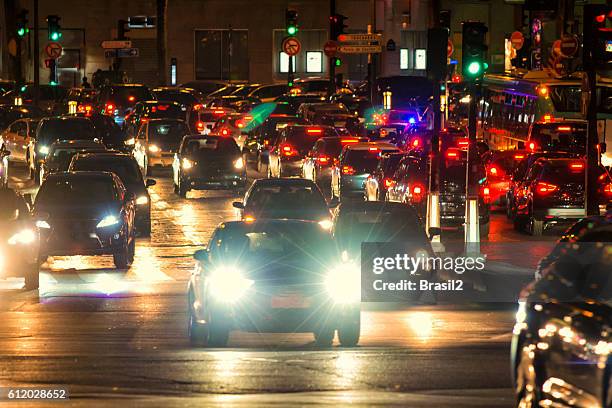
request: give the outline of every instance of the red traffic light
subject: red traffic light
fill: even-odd
[[[600,14],[602,15],[597,15],[595,18],[595,20],[599,23],[603,23],[605,21],[606,17],[606,15],[604,14]]]

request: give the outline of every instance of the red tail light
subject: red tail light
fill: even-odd
[[[330,162],[330,158],[326,156],[319,156],[317,159],[317,161],[321,164],[326,164]]]
[[[420,143],[420,139],[414,139],[412,142],[412,146],[416,148],[417,147],[419,147]]]
[[[446,153],[446,158],[451,159],[457,159],[461,156],[459,156],[459,152],[455,150],[449,149]]]
[[[462,138],[457,140],[457,146],[461,148],[467,148],[469,145],[469,139],[465,138]]]
[[[129,96],[128,99],[129,102],[133,102],[135,101],[135,97],[133,96]]]
[[[244,128],[245,126],[245,124],[243,120],[239,120],[235,122],[236,127],[240,129]]]
[[[147,118],[141,118],[140,122],[143,123],[147,123],[149,119]]]
[[[212,114],[218,115],[222,115],[226,112],[223,110],[216,110],[212,112],[214,113]]]
[[[296,152],[291,145],[283,145],[281,149],[283,155],[286,156],[292,156],[296,154]]]
[[[194,104],[193,106],[193,110],[199,110],[203,108],[203,105],[201,104]]]
[[[416,184],[412,186],[412,200],[415,202],[421,202],[424,197],[425,187],[419,184]]]
[[[341,139],[341,143],[344,144],[354,143],[358,143],[360,141],[357,139]]]
[[[341,170],[342,174],[347,175],[351,175],[355,174],[356,171],[355,170],[352,166],[347,165],[343,165]]]
[[[157,106],[158,110],[162,111],[166,111],[168,109],[168,105],[159,105]]]
[[[221,135],[224,136],[228,136],[229,134],[229,130],[224,128],[224,129],[221,130]]]
[[[579,171],[584,170],[584,164],[582,163],[571,163],[570,165],[570,169],[573,171]]]
[[[385,178],[384,181],[384,186],[388,189],[394,186],[396,183],[395,181],[389,178]]]
[[[573,129],[569,126],[559,126],[558,129],[558,131],[563,132],[568,132],[572,130]]]
[[[525,158],[525,155],[521,154],[516,154],[514,157],[515,160],[521,160]]]
[[[305,130],[308,135],[320,135],[323,133],[323,129],[317,128],[309,128]]]
[[[501,177],[503,172],[495,166],[491,166],[489,169],[489,175],[493,177]]]
[[[534,151],[536,147],[536,144],[534,142],[530,142],[528,146],[531,151]]]
[[[109,103],[108,102],[105,106],[105,110],[106,114],[110,115],[114,114],[115,106],[113,104]]]
[[[369,151],[372,152],[379,152],[380,150],[379,148],[375,147],[369,147]]]
[[[491,196],[489,187],[485,187],[480,191],[482,191],[483,201],[487,204],[489,204],[491,201]]]
[[[263,144],[265,145],[263,146],[268,146],[270,142],[268,139],[264,139]]]
[[[196,123],[196,127],[197,131],[201,132],[204,131],[205,126],[204,123],[205,122],[199,121],[197,122]]]
[[[612,183],[609,183],[604,186],[604,194],[610,197],[612,197]]]
[[[544,123],[549,123],[554,121],[554,117],[553,116],[549,114],[545,114],[544,116],[543,114],[543,119]]]
[[[553,192],[557,190],[558,186],[551,184],[543,182],[538,182],[536,187],[536,191],[541,194],[548,194]]]

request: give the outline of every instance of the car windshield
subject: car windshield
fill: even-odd
[[[74,148],[68,147],[52,148],[46,159],[63,169],[67,169],[73,156],[79,152],[85,152],[91,150],[97,150],[95,149],[104,150],[102,144],[100,147],[84,148]]]
[[[188,140],[183,148],[183,154],[189,156],[235,156],[240,154],[240,149],[233,138],[210,136],[201,138],[193,139]]]
[[[575,86],[551,86],[549,92],[550,98],[556,111],[561,112],[580,112],[581,108],[581,87],[577,85]]]
[[[51,119],[43,120],[38,131],[38,137],[39,141],[50,142],[57,140],[93,140],[95,137],[95,130],[93,125],[89,119],[75,119]]]
[[[152,95],[148,88],[144,86],[136,86],[132,87],[115,87],[112,92],[111,101],[120,106],[132,105],[136,103],[136,102],[153,99]]]
[[[566,162],[564,161],[559,163],[555,163],[545,167],[541,177],[543,181],[562,184],[571,183],[580,184],[584,184],[585,180],[584,163],[579,161],[575,162]]]
[[[247,202],[247,208],[260,209],[267,211],[271,211],[291,209],[298,209],[301,211],[307,211],[310,209],[316,209],[327,208],[325,200],[321,193],[315,186],[301,185],[258,185],[253,188],[248,197]]]
[[[143,177],[137,164],[132,158],[112,158],[95,157],[91,158],[88,158],[76,160],[70,170],[79,171],[109,171],[117,175],[125,185],[143,184]]]
[[[303,153],[309,150],[320,137],[334,137],[338,135],[333,128],[325,127],[292,127],[287,137],[287,142],[293,146],[294,148]]]
[[[93,177],[77,177],[66,179],[58,178],[48,179],[44,182],[36,198],[36,203],[44,205],[52,205],[64,206],[68,203],[72,205],[87,205],[96,204],[113,201],[116,198],[113,181],[109,178]]]
[[[345,153],[345,157],[343,161],[343,165],[347,165],[353,167],[357,172],[364,173],[369,173],[373,171],[378,164],[380,151],[360,150],[349,150]]]
[[[186,115],[186,110],[182,107],[178,105],[174,104],[162,103],[158,103],[154,104],[148,104],[144,106],[144,116],[150,118],[166,118],[181,119],[185,119]]]
[[[148,127],[149,131],[149,139],[153,141],[165,141],[180,142],[180,141],[184,135],[189,134],[186,124],[182,122],[151,122]]]
[[[586,147],[586,125],[581,124],[577,125],[553,124],[548,124],[535,127],[532,133],[530,141],[534,142],[538,148],[544,151],[575,151],[579,150],[583,152]]]

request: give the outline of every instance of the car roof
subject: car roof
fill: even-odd
[[[282,186],[290,185],[303,186],[317,186],[312,180],[303,178],[266,178],[264,179],[258,179],[253,182],[252,188],[255,186],[277,186],[275,185]]]
[[[148,120],[148,123],[163,122],[185,122],[185,120],[177,118],[154,118]]]
[[[120,152],[112,151],[102,151],[100,152],[90,152],[78,153],[78,159],[98,159],[96,158],[105,159],[127,159],[131,161],[135,160],[132,155]]]
[[[314,221],[290,219],[272,219],[266,218],[266,219],[251,221],[227,221],[219,224],[218,228],[228,230],[245,230],[252,229],[256,227],[260,228],[267,226],[271,227],[278,226],[289,226],[293,228],[302,226],[316,230],[320,230],[322,234],[327,234],[327,232],[319,226],[318,222]]]
[[[41,121],[60,121],[73,120],[85,122],[91,122],[90,118],[79,116],[73,116],[64,115],[60,116],[56,116],[48,117],[41,118]]]
[[[398,147],[390,143],[386,142],[365,142],[363,143],[359,143],[347,145],[344,149],[351,150],[368,150],[373,147],[381,149],[391,149],[399,151]]]
[[[72,179],[92,178],[97,179],[113,179],[113,173],[106,171],[65,171],[63,172],[59,172],[53,173],[48,175],[46,180],[59,179],[71,180]]]
[[[105,149],[105,146],[101,143],[93,140],[85,139],[79,140],[58,140],[52,143],[50,147],[79,147],[83,146],[88,147],[100,147]]]

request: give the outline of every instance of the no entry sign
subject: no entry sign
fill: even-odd
[[[327,57],[334,57],[336,54],[338,50],[338,44],[334,41],[330,40],[325,43],[324,48],[324,52]]]
[[[571,58],[577,53],[579,44],[578,43],[578,39],[574,35],[570,36],[564,36],[561,40],[561,44],[560,51],[561,55],[567,58]]]
[[[62,45],[56,42],[51,42],[47,44],[45,48],[45,52],[49,58],[54,59],[56,59],[60,57],[62,53]]]
[[[518,31],[514,31],[511,35],[510,39],[512,46],[515,50],[519,50],[523,47],[524,43],[524,37],[522,33]]]
[[[299,53],[301,49],[301,44],[297,38],[293,37],[288,37],[283,40],[282,47],[283,51],[289,56],[293,56]]]

